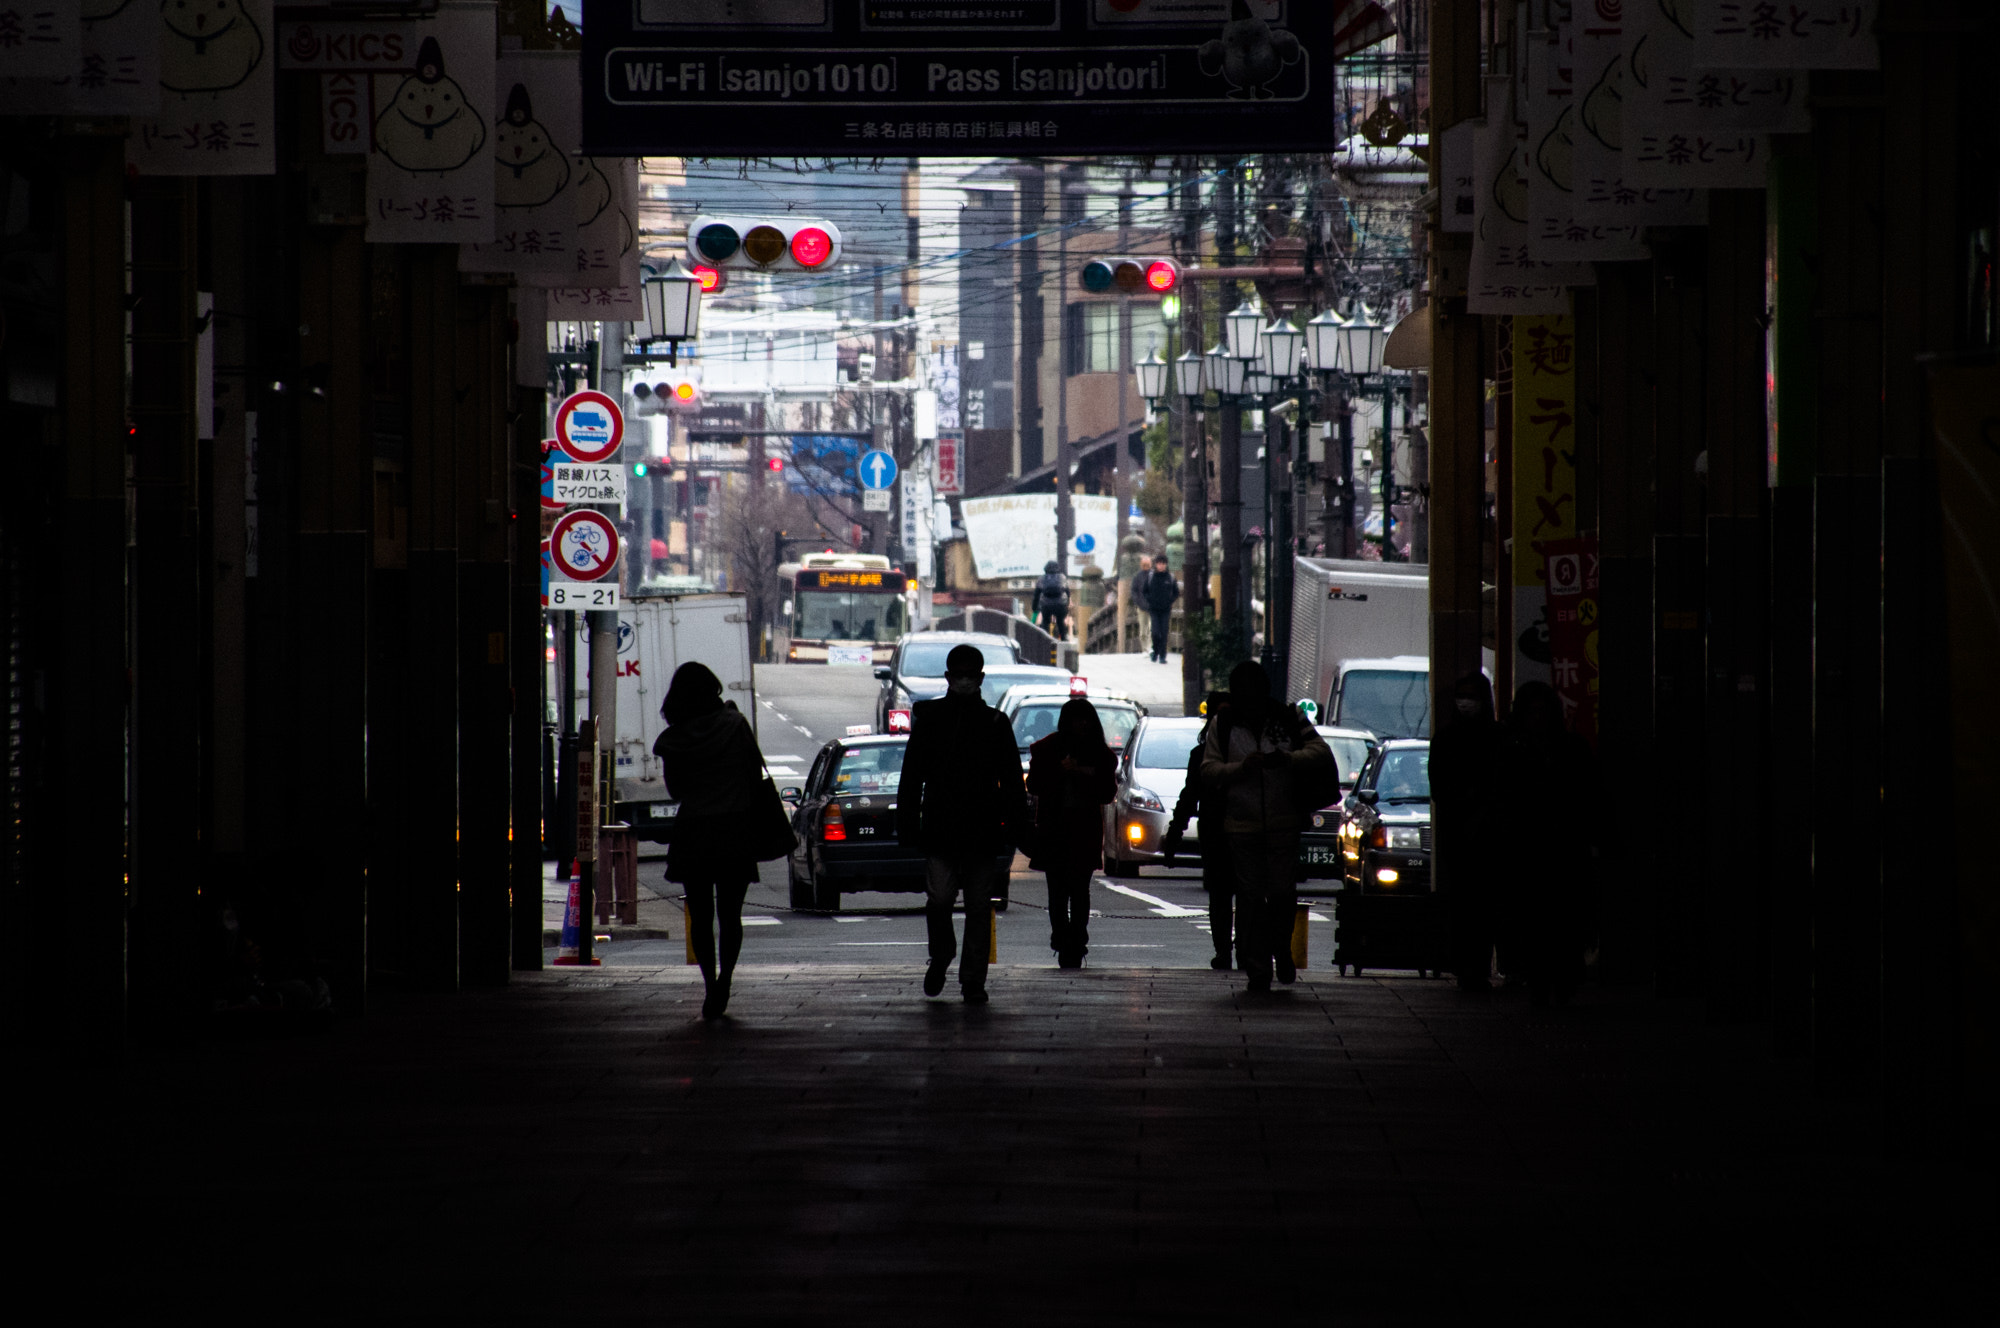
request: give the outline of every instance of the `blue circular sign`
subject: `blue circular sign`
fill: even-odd
[[[885,450],[875,448],[863,454],[855,466],[865,488],[879,490],[889,488],[895,481],[899,468],[893,456]]]
[[[1095,539],[1091,534],[1083,533],[1077,535],[1073,541],[1077,551],[1086,554],[1091,552],[1095,547]]]

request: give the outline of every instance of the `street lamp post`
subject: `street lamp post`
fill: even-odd
[[[677,366],[678,345],[681,341],[695,339],[698,335],[702,288],[699,278],[685,268],[677,257],[672,257],[659,273],[648,276],[642,285],[648,323],[648,341],[665,340],[668,344],[669,364]]]

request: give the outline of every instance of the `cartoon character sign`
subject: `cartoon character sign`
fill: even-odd
[[[612,201],[613,186],[593,158],[585,156],[582,160],[583,173],[578,182],[577,193],[577,221],[579,226],[588,226],[600,217]]]
[[[1220,38],[1203,43],[1196,55],[1203,74],[1222,77],[1230,86],[1232,98],[1263,99],[1274,95],[1269,86],[1283,70],[1301,59],[1301,46],[1295,34],[1283,29],[1273,29],[1264,19],[1254,16],[1245,0],[1233,0],[1231,20],[1224,25]]]
[[[263,61],[265,50],[263,34],[241,0],[159,0],[163,29],[161,36],[161,87],[180,94],[219,93],[242,86]],[[118,11],[115,6],[92,18],[109,18]]]
[[[441,175],[463,166],[479,152],[486,140],[486,125],[462,87],[446,73],[443,52],[435,37],[426,37],[419,48],[415,72],[404,79],[375,123],[376,149],[393,164],[416,175],[432,171]]]
[[[527,86],[515,82],[509,93],[503,115],[495,127],[496,205],[502,208],[532,208],[544,205],[556,198],[571,177],[565,153],[553,142],[551,133],[535,118]]]

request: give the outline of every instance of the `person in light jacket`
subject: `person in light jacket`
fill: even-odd
[[[758,879],[758,865],[745,848],[745,828],[756,809],[763,764],[752,728],[733,703],[723,701],[721,680],[703,664],[690,661],[677,668],[660,711],[668,725],[654,744],[668,792],[679,803],[666,876],[685,887],[691,942],[706,985],[702,1017],[713,1021],[725,1011],[743,938],[742,909],[749,884]],[[715,930],[719,924],[721,946],[718,954]]]
[[[1262,665],[1244,660],[1229,675],[1231,706],[1212,727],[1204,746],[1201,777],[1208,788],[1222,792],[1223,828],[1231,859],[1238,914],[1238,952],[1251,992],[1269,991],[1274,967],[1279,981],[1289,983],[1296,977],[1288,943],[1295,910],[1299,837],[1305,818],[1296,805],[1295,777],[1307,763],[1333,764],[1332,751],[1296,708],[1274,703]]]
[[[1043,870],[1048,883],[1052,949],[1057,953],[1059,968],[1079,969],[1087,952],[1090,884],[1094,872],[1103,865],[1103,808],[1116,795],[1116,764],[1094,706],[1086,698],[1074,697],[1062,706],[1055,732],[1031,745],[1027,789],[1035,800],[1036,846],[1029,868]]]

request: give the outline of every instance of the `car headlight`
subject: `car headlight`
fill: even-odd
[[[1163,803],[1157,796],[1142,788],[1133,788],[1127,792],[1125,800],[1129,809],[1156,812],[1162,812],[1166,810]]]
[[[1392,827],[1388,829],[1387,846],[1390,850],[1416,851],[1421,849],[1421,831],[1414,827]]]

